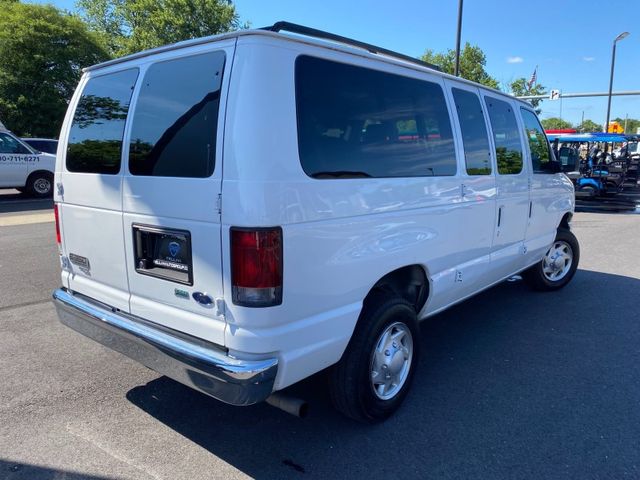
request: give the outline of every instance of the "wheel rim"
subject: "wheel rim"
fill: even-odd
[[[556,241],[548,251],[543,259],[542,267],[544,276],[550,281],[555,282],[559,281],[565,277],[571,268],[573,261],[573,254],[571,246],[567,242],[561,241]]]
[[[48,179],[44,178],[37,178],[33,185],[34,190],[39,194],[48,194],[51,188],[51,183]]]
[[[413,354],[413,340],[411,332],[403,322],[395,322],[387,327],[378,338],[371,356],[370,369],[370,381],[374,393],[380,400],[388,400],[397,395],[407,380],[411,366]]]

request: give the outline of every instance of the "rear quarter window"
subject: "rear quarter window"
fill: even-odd
[[[295,73],[299,152],[301,164],[308,176],[320,179],[343,178],[443,176],[456,175],[456,161],[451,123],[443,91],[439,84],[308,56],[300,56],[296,61]]]
[[[124,129],[132,94],[138,74],[138,69],[130,69],[124,71],[90,78],[85,86],[75,111],[68,142],[66,160],[67,170],[73,172],[104,174],[117,174],[120,169]]]

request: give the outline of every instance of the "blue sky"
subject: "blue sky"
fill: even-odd
[[[612,41],[620,33],[627,30],[631,35],[617,44],[614,90],[640,90],[640,1],[550,0],[527,1],[509,0],[464,0],[462,40],[480,46],[487,55],[487,71],[505,85],[520,76],[529,78],[537,64],[539,84],[566,92],[600,92],[608,89]],[[242,20],[250,22],[253,27],[261,27],[283,19],[351,37],[417,57],[429,48],[437,52],[454,47],[458,2],[454,0],[410,0],[391,2],[375,0],[236,0],[235,4]],[[579,123],[582,115],[599,123],[604,123],[606,112],[606,97],[542,102],[542,117],[559,116],[574,123]],[[640,97],[613,97],[612,116],[640,118]],[[40,1],[73,11],[74,0]]]

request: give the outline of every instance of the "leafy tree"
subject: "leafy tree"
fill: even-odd
[[[580,124],[575,128],[580,132],[588,132],[586,133],[595,132],[602,132],[603,128],[603,126],[596,123],[589,119],[586,119]]]
[[[184,40],[227,32],[242,27],[234,5],[231,0],[77,0],[77,6],[81,13],[93,29],[101,34],[110,53],[115,56],[119,56]]]
[[[520,77],[515,80],[509,84],[510,91],[514,96],[537,95],[542,95],[546,93],[546,87],[540,84],[535,84],[529,87],[528,82],[524,77]],[[531,99],[533,100],[528,100],[534,108],[537,114],[541,114],[541,109],[537,107],[542,101],[542,99]]]
[[[568,129],[573,128],[573,125],[569,122],[565,120],[555,117],[550,117],[552,118],[542,119],[541,122],[545,130],[556,129]]]
[[[101,46],[97,36],[88,31],[85,24],[79,19],[63,13],[51,5],[24,4],[16,1],[0,0],[0,82],[0,117],[7,127],[20,135],[57,137],[70,98],[79,80],[82,67],[94,64],[107,58],[107,53]]]
[[[460,56],[460,73],[461,77],[474,81],[493,88],[498,88],[498,81],[489,75],[485,70],[486,62],[486,56],[480,47],[474,46],[467,42],[461,51]],[[435,53],[429,49],[425,53],[420,59],[438,66],[445,72],[453,74],[455,70],[455,51],[451,49],[444,53]]]

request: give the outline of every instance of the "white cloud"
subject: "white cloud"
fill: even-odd
[[[583,56],[583,61],[587,62],[591,62],[595,60],[595,57],[585,56],[584,58]]]
[[[508,57],[507,59],[507,63],[515,64],[516,63],[521,63],[525,60],[522,57],[518,56],[514,56],[512,57]]]

